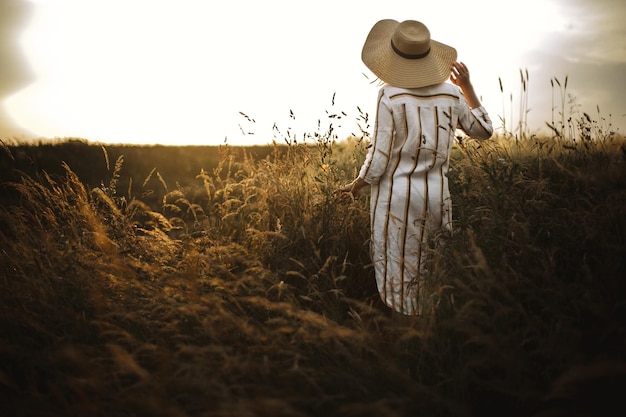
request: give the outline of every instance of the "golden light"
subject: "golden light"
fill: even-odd
[[[272,140],[271,126],[276,122],[284,131],[291,126],[312,130],[329,105],[334,92],[342,110],[355,117],[357,105],[373,115],[376,91],[362,75],[365,70],[360,61],[360,47],[371,25],[380,18],[418,19],[427,23],[434,38],[457,47],[460,59],[468,63],[477,89],[494,119],[502,106],[497,81],[500,76],[512,85],[516,82],[524,53],[545,48],[546,38],[567,26],[560,3],[529,0],[505,6],[494,0],[477,2],[453,1],[442,7],[421,8],[402,1],[390,1],[382,11],[376,2],[335,2],[328,0],[306,3],[294,10],[285,10],[285,2],[233,1],[216,8],[213,3],[199,0],[162,1],[134,0],[33,0],[34,14],[18,41],[35,77],[34,82],[4,101],[7,111],[16,123],[44,137],[81,137],[96,141],[144,144],[221,144],[225,137],[233,144],[253,142],[265,144]],[[257,126],[238,126],[246,122],[239,113],[244,112],[259,122]],[[342,134],[357,130],[355,121]],[[295,111],[296,119],[287,117],[291,109]],[[243,134],[257,129],[257,135]]]

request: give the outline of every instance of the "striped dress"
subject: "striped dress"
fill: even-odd
[[[371,146],[358,176],[371,185],[371,254],[379,293],[384,303],[397,312],[407,315],[420,315],[420,278],[424,272],[425,244],[433,232],[441,230],[451,230],[451,203],[447,177],[450,153],[457,129],[463,130],[467,135],[479,139],[488,139],[493,133],[492,122],[483,106],[473,109],[468,107],[460,89],[453,84],[445,83],[416,89],[406,89],[384,85],[379,92],[375,127]]]

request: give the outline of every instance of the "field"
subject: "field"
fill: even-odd
[[[365,155],[368,135],[337,142],[330,131],[312,135],[310,140],[263,147],[143,147],[103,146],[73,139],[34,145],[4,142],[0,154],[2,204],[0,208],[0,414],[10,416],[487,416],[623,415],[626,371],[626,143],[620,135],[599,131],[591,121],[583,119],[574,135],[555,128],[553,136],[502,135],[484,143],[465,138],[456,143],[449,174],[454,206],[455,233],[432,252],[425,315],[410,327],[392,322],[376,293],[368,252],[369,224],[367,194],[352,202],[339,201],[334,191],[352,179]]]

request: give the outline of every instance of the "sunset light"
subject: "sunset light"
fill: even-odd
[[[308,0],[0,0],[0,415],[14,417],[68,416],[235,417],[369,417],[602,416],[625,415],[626,365],[626,13],[625,0],[447,0]]]
[[[327,112],[345,112],[348,116],[340,122],[334,121],[340,135],[348,135],[356,130],[357,107],[372,114],[376,87],[360,60],[360,48],[371,24],[382,18],[423,20],[431,30],[432,38],[457,47],[459,58],[469,65],[475,85],[491,114],[502,113],[503,97],[497,81],[502,78],[507,94],[519,94],[519,69],[530,70],[531,119],[540,127],[550,116],[549,79],[570,75],[571,85],[582,91],[586,82],[581,74],[563,65],[588,60],[592,52],[566,51],[562,46],[588,32],[605,14],[584,13],[583,4],[565,9],[564,2],[533,0],[505,7],[495,1],[446,3],[445,9],[408,7],[404,1],[389,1],[384,9],[372,2],[342,2],[320,1],[293,8],[280,1],[267,2],[235,1],[216,8],[211,3],[191,0],[158,2],[139,0],[125,1],[31,0],[31,14],[15,38],[33,75],[30,83],[3,100],[7,112],[16,124],[42,137],[81,137],[104,142],[139,143],[222,143],[226,138],[231,144],[269,143],[276,134],[272,126],[301,133],[314,131]],[[598,104],[619,116],[622,109],[615,109],[615,99],[596,87],[588,94],[591,106]],[[595,50],[593,59],[604,60],[601,50]],[[253,123],[242,117],[240,111],[249,116]],[[336,94],[334,109],[330,100]]]

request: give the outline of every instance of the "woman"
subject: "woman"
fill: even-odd
[[[378,289],[382,299],[393,311],[408,316],[420,315],[420,278],[424,272],[425,246],[429,238],[439,230],[451,230],[451,202],[446,174],[449,166],[449,156],[457,127],[473,138],[489,139],[494,131],[491,121],[475,92],[465,65],[456,61],[456,49],[430,39],[430,32],[424,24],[414,21],[381,20],[373,26],[365,42],[362,52],[362,61],[384,84],[379,91],[376,120],[371,146],[357,178],[339,191],[357,196],[365,185],[371,185],[371,253]]]

